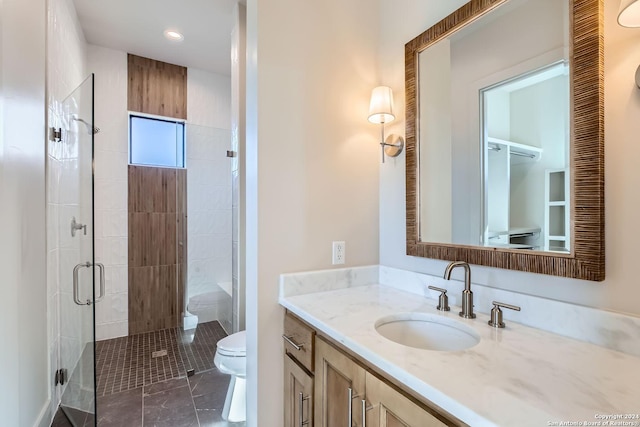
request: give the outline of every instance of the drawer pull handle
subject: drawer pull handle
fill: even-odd
[[[367,406],[366,400],[364,399],[361,401],[362,405],[362,427],[366,427],[366,412],[369,410],[373,409],[373,406]]]
[[[353,425],[353,399],[359,398],[361,397],[358,393],[354,394],[354,390],[350,387],[348,389],[348,425],[350,427],[354,426]]]
[[[353,424],[352,419],[353,419],[352,414],[352,410],[353,410],[352,406],[353,394],[353,390],[352,388],[348,388],[348,423],[348,427],[352,427]]]
[[[309,424],[309,420],[304,421],[304,401],[309,400],[311,396],[306,396],[305,398],[302,392],[300,392],[299,395],[299,427],[303,427]]]
[[[302,350],[303,346],[304,348],[304,343],[300,344],[295,343],[292,339],[294,337],[289,337],[285,335],[282,335],[283,339],[296,349],[298,351]]]

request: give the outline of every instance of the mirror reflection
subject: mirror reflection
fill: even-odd
[[[420,240],[426,242],[547,251],[570,252],[570,178],[569,173],[571,128],[570,124],[569,49],[569,0],[511,0],[467,26],[423,50],[418,57],[418,107],[417,124],[419,171],[418,191]]]

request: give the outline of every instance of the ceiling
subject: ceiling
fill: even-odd
[[[73,0],[82,29],[88,43],[106,47],[169,63],[201,69],[225,75],[230,75],[230,64],[232,13],[237,0]],[[184,40],[180,42],[167,40],[162,34],[167,29],[178,31],[184,35]]]

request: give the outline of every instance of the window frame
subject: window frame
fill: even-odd
[[[127,147],[128,153],[128,164],[134,166],[153,167],[179,169],[187,169],[187,152],[186,129],[187,121],[184,119],[155,115],[133,111],[128,111],[128,143]],[[170,166],[168,165],[163,165],[144,163],[134,163],[132,157],[133,153],[132,152],[132,118],[138,118],[178,124],[182,125],[182,159],[183,161],[181,166],[177,165]]]

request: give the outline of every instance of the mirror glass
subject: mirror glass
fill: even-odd
[[[570,0],[510,0],[420,51],[417,58],[417,114],[416,118],[418,225],[419,242],[479,246],[492,248],[571,253],[570,147],[571,135],[570,61],[571,46]]]

